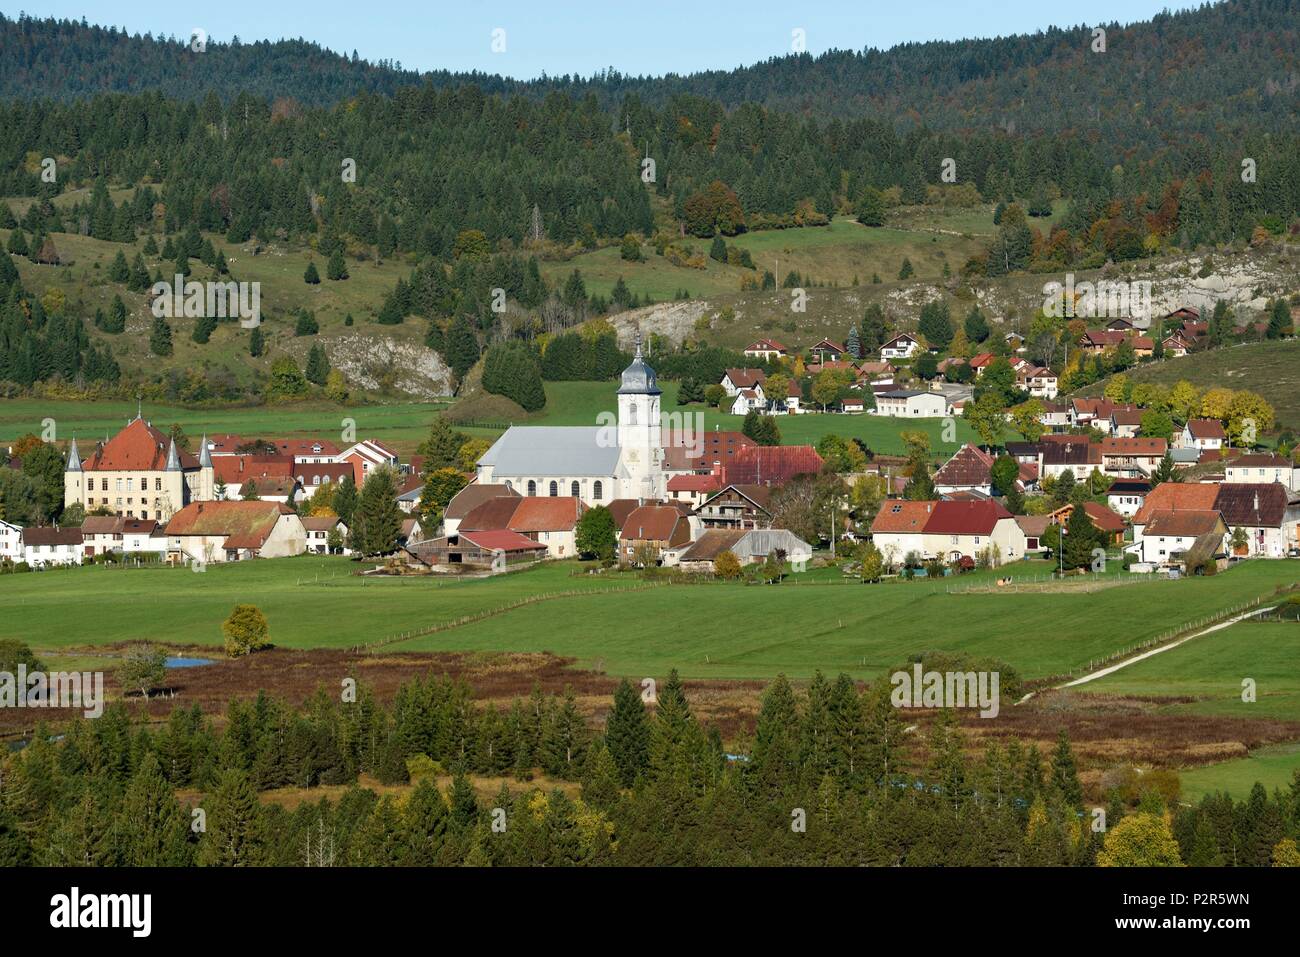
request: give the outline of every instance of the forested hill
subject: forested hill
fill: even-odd
[[[937,130],[1013,128],[1023,131],[1093,131],[1122,149],[1135,147],[1155,130],[1162,139],[1232,129],[1274,130],[1291,126],[1300,110],[1300,0],[1235,0],[1125,26],[1106,24],[1106,52],[1093,52],[1092,24],[1004,38],[908,44],[889,49],[778,57],[741,69],[649,78],[624,76],[612,70],[590,78],[561,77],[522,82],[480,73],[416,73],[389,62],[371,63],[300,40],[207,45],[206,53],[190,52],[188,39],[141,36],[79,22],[0,17],[0,97],[75,99],[98,93],[160,90],[175,98],[199,100],[211,90],[227,101],[240,92],[325,106],[362,92],[391,94],[403,87],[427,82],[439,87],[473,83],[486,92],[539,97],[557,91],[580,97],[592,94],[607,108],[633,94],[648,105],[660,106],[681,93],[705,97],[730,109],[747,102],[823,118],[867,117],[903,125],[921,124]]]

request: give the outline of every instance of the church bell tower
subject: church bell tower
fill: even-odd
[[[622,373],[618,399],[618,439],[621,465],[628,475],[622,497],[659,500],[664,493],[660,404],[662,391],[658,388],[656,373],[644,360],[639,332],[633,361]]]

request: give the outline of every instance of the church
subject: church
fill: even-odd
[[[616,499],[661,500],[667,493],[660,406],[661,396],[654,369],[645,361],[638,335],[634,359],[622,374],[617,396],[617,418],[591,427],[510,427],[478,461],[477,482],[484,484],[502,484],[523,496],[572,496],[592,507]]]

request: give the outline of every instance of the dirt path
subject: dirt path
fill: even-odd
[[[1177,640],[1160,646],[1070,681],[1054,686],[1050,690],[1058,690],[1084,684],[1109,675],[1138,662],[1178,647],[1188,641],[1226,628],[1241,621],[1267,610],[1265,606],[1237,615]],[[1033,697],[1036,692],[1030,692],[1016,703],[1021,704]]]

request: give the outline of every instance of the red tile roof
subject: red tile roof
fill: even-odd
[[[987,535],[992,533],[998,520],[1012,517],[1010,512],[998,502],[991,500],[972,501],[960,500],[942,500],[936,502],[924,529],[927,534],[974,535]]]
[[[472,530],[502,529],[509,527],[510,520],[522,499],[518,497],[498,496],[483,501],[469,509],[462,518],[459,527],[461,531]]]
[[[1139,437],[1107,437],[1102,439],[1101,448],[1103,456],[1112,455],[1130,455],[1163,457],[1168,449],[1168,442],[1163,438]]]
[[[24,545],[75,545],[84,542],[81,528],[72,527],[31,526],[23,529],[22,538]]]
[[[1095,527],[1104,531],[1115,533],[1123,532],[1127,524],[1122,516],[1105,506],[1095,502],[1084,502],[1084,509]]]
[[[752,446],[741,449],[726,466],[726,478],[729,483],[740,484],[782,485],[799,475],[819,473],[825,462],[811,445],[797,446]]]
[[[83,469],[89,471],[162,471],[166,464],[171,438],[141,418],[133,420],[83,462]],[[183,469],[198,469],[198,462],[196,456],[178,449],[178,458]]]
[[[520,499],[508,524],[509,529],[519,532],[568,531],[574,528],[584,508],[580,500],[573,497],[525,497]]]
[[[666,506],[646,505],[633,510],[624,522],[620,532],[620,539],[630,541],[655,541],[672,542],[679,526],[688,522],[678,509]],[[677,538],[684,542],[689,540],[689,532],[684,537],[678,533]]]
[[[1213,439],[1226,440],[1226,434],[1220,421],[1216,419],[1190,419],[1185,426],[1194,439]]]
[[[738,388],[751,388],[762,383],[766,380],[766,373],[759,369],[737,368],[727,368],[726,375],[734,386]]]
[[[276,456],[257,456],[238,454],[213,457],[213,468],[214,480],[229,485],[240,486],[249,479],[268,480],[275,478],[291,478],[294,474],[294,464],[291,458]]]
[[[1176,510],[1163,509],[1152,511],[1143,531],[1144,537],[1158,536],[1169,537],[1196,537],[1213,532],[1222,518],[1217,510],[1196,510],[1192,509]]]
[[[719,476],[712,474],[692,474],[688,475],[676,475],[670,478],[667,484],[667,491],[672,492],[710,492],[718,490],[721,486],[721,480]]]
[[[270,534],[282,515],[295,515],[294,509],[286,505],[272,502],[241,501],[215,501],[191,503],[173,515],[166,527],[166,534],[170,536],[202,535],[207,536],[226,536],[225,548],[260,548]]]
[[[988,485],[991,481],[991,469],[993,462],[993,457],[972,444],[965,444],[939,470],[934,477],[934,484],[946,486],[977,486]]]
[[[516,501],[520,498],[519,493],[503,484],[483,483],[472,482],[453,496],[448,503],[443,514],[444,519],[460,520],[469,515],[472,510],[482,503],[498,498],[503,498]]]
[[[346,463],[293,463],[292,468],[292,474],[300,479],[304,486],[312,486],[340,482],[346,477],[355,475],[352,464]],[[217,462],[214,458],[214,469]]]
[[[883,502],[872,524],[871,533],[890,533],[923,532],[926,524],[936,503],[932,501],[888,500]]]
[[[1172,510],[1204,510],[1213,509],[1219,486],[1209,484],[1164,482],[1149,492],[1145,498],[1142,506],[1134,516],[1132,521],[1136,525],[1145,525],[1150,516],[1159,511]]]

